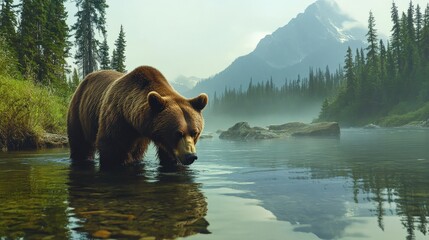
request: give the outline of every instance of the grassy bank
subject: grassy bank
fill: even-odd
[[[0,77],[0,150],[15,150],[19,149],[32,148],[39,145],[40,140],[44,132],[59,133],[64,133],[66,125],[66,117],[67,107],[65,101],[54,95],[42,87],[36,86],[31,81],[18,80],[7,74],[2,74]]]
[[[407,112],[399,111],[393,111],[387,116],[379,120],[377,123],[378,124],[382,126],[389,127],[394,127],[408,125],[410,124],[424,122],[429,120],[429,101],[421,106],[414,110],[406,111]],[[404,107],[400,107],[398,108],[402,108]]]

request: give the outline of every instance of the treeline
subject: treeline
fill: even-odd
[[[124,30],[122,26],[111,58],[109,56],[109,49],[106,38],[107,34],[105,27],[105,12],[108,7],[105,0],[76,0],[76,6],[79,10],[76,14],[76,23],[71,26],[67,25],[66,20],[68,15],[64,5],[67,0],[23,0],[19,1],[9,0],[3,0],[0,13],[0,37],[4,39],[4,44],[11,54],[10,58],[15,62],[21,78],[31,80],[38,85],[46,87],[61,96],[68,96],[74,89],[82,78],[90,72],[100,69],[114,69],[125,73],[125,52],[126,44]],[[71,56],[71,50],[73,46],[77,49],[74,56],[77,69],[73,70],[72,78],[67,77],[71,72],[71,66],[67,64],[67,58]],[[74,45],[68,38],[74,35]],[[103,38],[102,43],[98,38]]]
[[[320,103],[327,97],[336,93],[341,84],[343,78],[342,73],[342,69],[338,69],[335,73],[331,73],[328,66],[325,71],[319,69],[315,70],[310,68],[308,77],[302,78],[298,75],[297,79],[293,80],[289,80],[285,79],[284,85],[280,86],[275,86],[272,79],[254,84],[251,79],[247,89],[227,89],[219,96],[215,92],[212,102],[211,111],[216,114],[222,114],[232,116],[251,116],[265,114],[275,114],[292,113],[302,109],[303,107]]]
[[[66,128],[66,117],[69,100],[71,95],[81,79],[87,74],[98,69],[115,69],[125,73],[125,52],[126,44],[124,30],[122,26],[111,58],[109,54],[109,47],[106,39],[107,33],[105,29],[105,11],[108,6],[104,0],[76,0],[76,23],[69,27],[66,22],[67,13],[64,7],[66,0],[2,0],[0,14],[0,151],[28,148],[34,148],[40,145],[45,133],[64,133]],[[67,59],[73,55],[74,48],[76,52],[74,55],[76,67],[71,71],[72,67],[67,63]],[[74,37],[73,44],[70,39]]]
[[[339,121],[349,125],[360,125],[379,120],[391,115],[405,114],[419,109],[429,102],[429,4],[423,12],[419,5],[415,7],[411,1],[408,10],[400,15],[394,1],[391,8],[391,17],[393,25],[390,40],[386,43],[378,39],[374,16],[371,11],[369,16],[367,37],[368,45],[367,49],[358,49],[354,52],[349,47],[345,59],[344,71],[345,85],[333,99],[327,99],[324,104],[318,120],[330,120]],[[419,111],[414,120],[426,120],[429,116],[429,112]]]

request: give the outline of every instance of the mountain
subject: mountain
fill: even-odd
[[[325,69],[328,65],[332,73],[343,63],[348,45],[353,49],[365,46],[365,39],[366,29],[355,20],[343,13],[335,1],[331,0],[319,0],[306,8],[305,12],[299,14],[286,25],[260,40],[253,52],[238,58],[224,70],[210,78],[201,81],[189,92],[190,96],[200,92],[212,94],[216,91],[221,93],[226,88],[247,88],[251,78],[254,83],[272,78],[274,83],[278,85],[283,85],[286,79],[296,79],[298,75],[307,76],[309,67]]]
[[[184,93],[188,92],[193,88],[194,88],[196,84],[200,81],[201,81],[201,78],[195,77],[194,76],[188,77],[181,75],[177,77],[177,78],[170,82],[170,83],[176,91],[183,94]]]

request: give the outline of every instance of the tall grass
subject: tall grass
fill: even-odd
[[[46,90],[36,86],[28,81],[16,80],[6,76],[0,76],[0,146],[10,149],[19,149],[24,147],[33,146],[38,144],[38,140],[43,132],[50,132],[61,133],[65,132],[66,107],[58,97],[52,95]]]
[[[67,107],[64,100],[52,94],[46,89],[40,86],[36,86],[30,81],[22,79],[19,75],[12,53],[8,51],[4,44],[0,38],[0,150],[11,150],[37,146],[40,138],[44,132],[61,133],[65,133]]]

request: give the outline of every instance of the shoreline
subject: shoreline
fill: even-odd
[[[68,147],[68,140],[67,135],[58,134],[50,133],[44,133],[40,135],[42,136],[29,136],[20,142],[20,147],[15,147],[12,149],[10,149],[6,146],[1,146],[0,144],[0,151],[3,152],[19,151],[26,150],[51,149],[49,148],[63,148]]]

